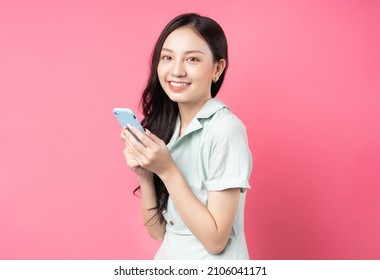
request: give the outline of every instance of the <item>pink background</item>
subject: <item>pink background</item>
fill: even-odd
[[[212,17],[222,25],[229,40],[231,65],[220,96],[246,124],[254,160],[254,169],[246,209],[246,233],[251,257],[255,259],[380,259],[380,128],[380,40],[379,1],[276,1],[135,1],[69,1],[40,1],[0,0],[0,259],[151,259],[160,244],[147,236],[140,215],[139,199],[131,194],[138,181],[125,164],[122,153],[123,145],[119,137],[120,128],[112,113],[112,107],[128,106],[138,111],[138,100],[148,74],[148,58],[160,31],[170,19],[180,13],[194,11]]]

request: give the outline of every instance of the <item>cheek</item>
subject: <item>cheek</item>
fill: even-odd
[[[157,73],[160,78],[162,71],[162,67],[160,62],[157,67]]]
[[[212,80],[213,75],[212,71],[209,70],[211,69],[198,69],[197,71],[193,71],[191,76],[193,77],[199,81],[203,84],[207,84],[211,82]]]
[[[160,82],[161,84],[162,80],[165,80],[165,73],[163,67],[159,64],[157,68],[157,74]]]

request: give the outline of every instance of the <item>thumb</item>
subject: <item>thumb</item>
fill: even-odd
[[[146,135],[154,142],[160,145],[165,144],[163,140],[162,140],[154,134],[147,129],[145,129],[146,131]]]

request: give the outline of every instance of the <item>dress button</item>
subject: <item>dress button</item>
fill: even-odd
[[[171,224],[169,225],[172,225],[173,227],[174,223],[173,221],[168,222]]]

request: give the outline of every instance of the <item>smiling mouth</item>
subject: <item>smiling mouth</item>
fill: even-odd
[[[177,82],[170,81],[169,84],[170,85],[173,87],[177,87],[177,88],[189,86],[190,84],[191,83]]]

